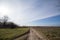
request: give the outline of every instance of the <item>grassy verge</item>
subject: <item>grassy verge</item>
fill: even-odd
[[[35,28],[38,32],[44,34],[42,35],[47,36],[45,37],[51,40],[60,40],[60,27],[41,27],[39,28]]]
[[[28,31],[30,29],[28,28],[16,28],[12,29],[8,28],[4,28],[0,29],[0,40],[10,40],[15,37],[20,35]]]

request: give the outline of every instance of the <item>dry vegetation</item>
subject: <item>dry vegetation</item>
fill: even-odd
[[[51,40],[60,40],[60,27],[36,27],[33,29],[36,29],[39,34],[40,32],[40,36],[42,34],[44,36],[48,39]]]

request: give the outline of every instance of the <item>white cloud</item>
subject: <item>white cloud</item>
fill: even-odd
[[[58,7],[55,7],[57,4],[58,3],[57,0],[55,1],[56,0],[50,1],[46,1],[38,0],[40,1],[36,0],[8,0],[6,1],[2,1],[1,3],[8,7],[9,9],[10,11],[11,9],[10,13],[6,14],[11,18],[11,20],[18,24],[24,24],[28,22],[36,20],[41,19],[52,16],[59,15],[60,15],[60,12],[58,11]],[[2,2],[3,2],[4,3],[2,3]]]

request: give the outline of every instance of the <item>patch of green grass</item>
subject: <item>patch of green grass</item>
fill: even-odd
[[[12,29],[8,28],[4,28],[0,29],[0,40],[10,40],[15,37],[20,35],[28,31],[30,29],[28,28],[16,28]]]

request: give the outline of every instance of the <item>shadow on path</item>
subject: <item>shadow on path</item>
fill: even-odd
[[[29,29],[28,31],[21,35],[15,37],[10,40],[14,40],[21,37],[25,35],[27,35],[31,32],[30,31]],[[27,37],[23,40],[27,40],[28,36],[25,36]]]

